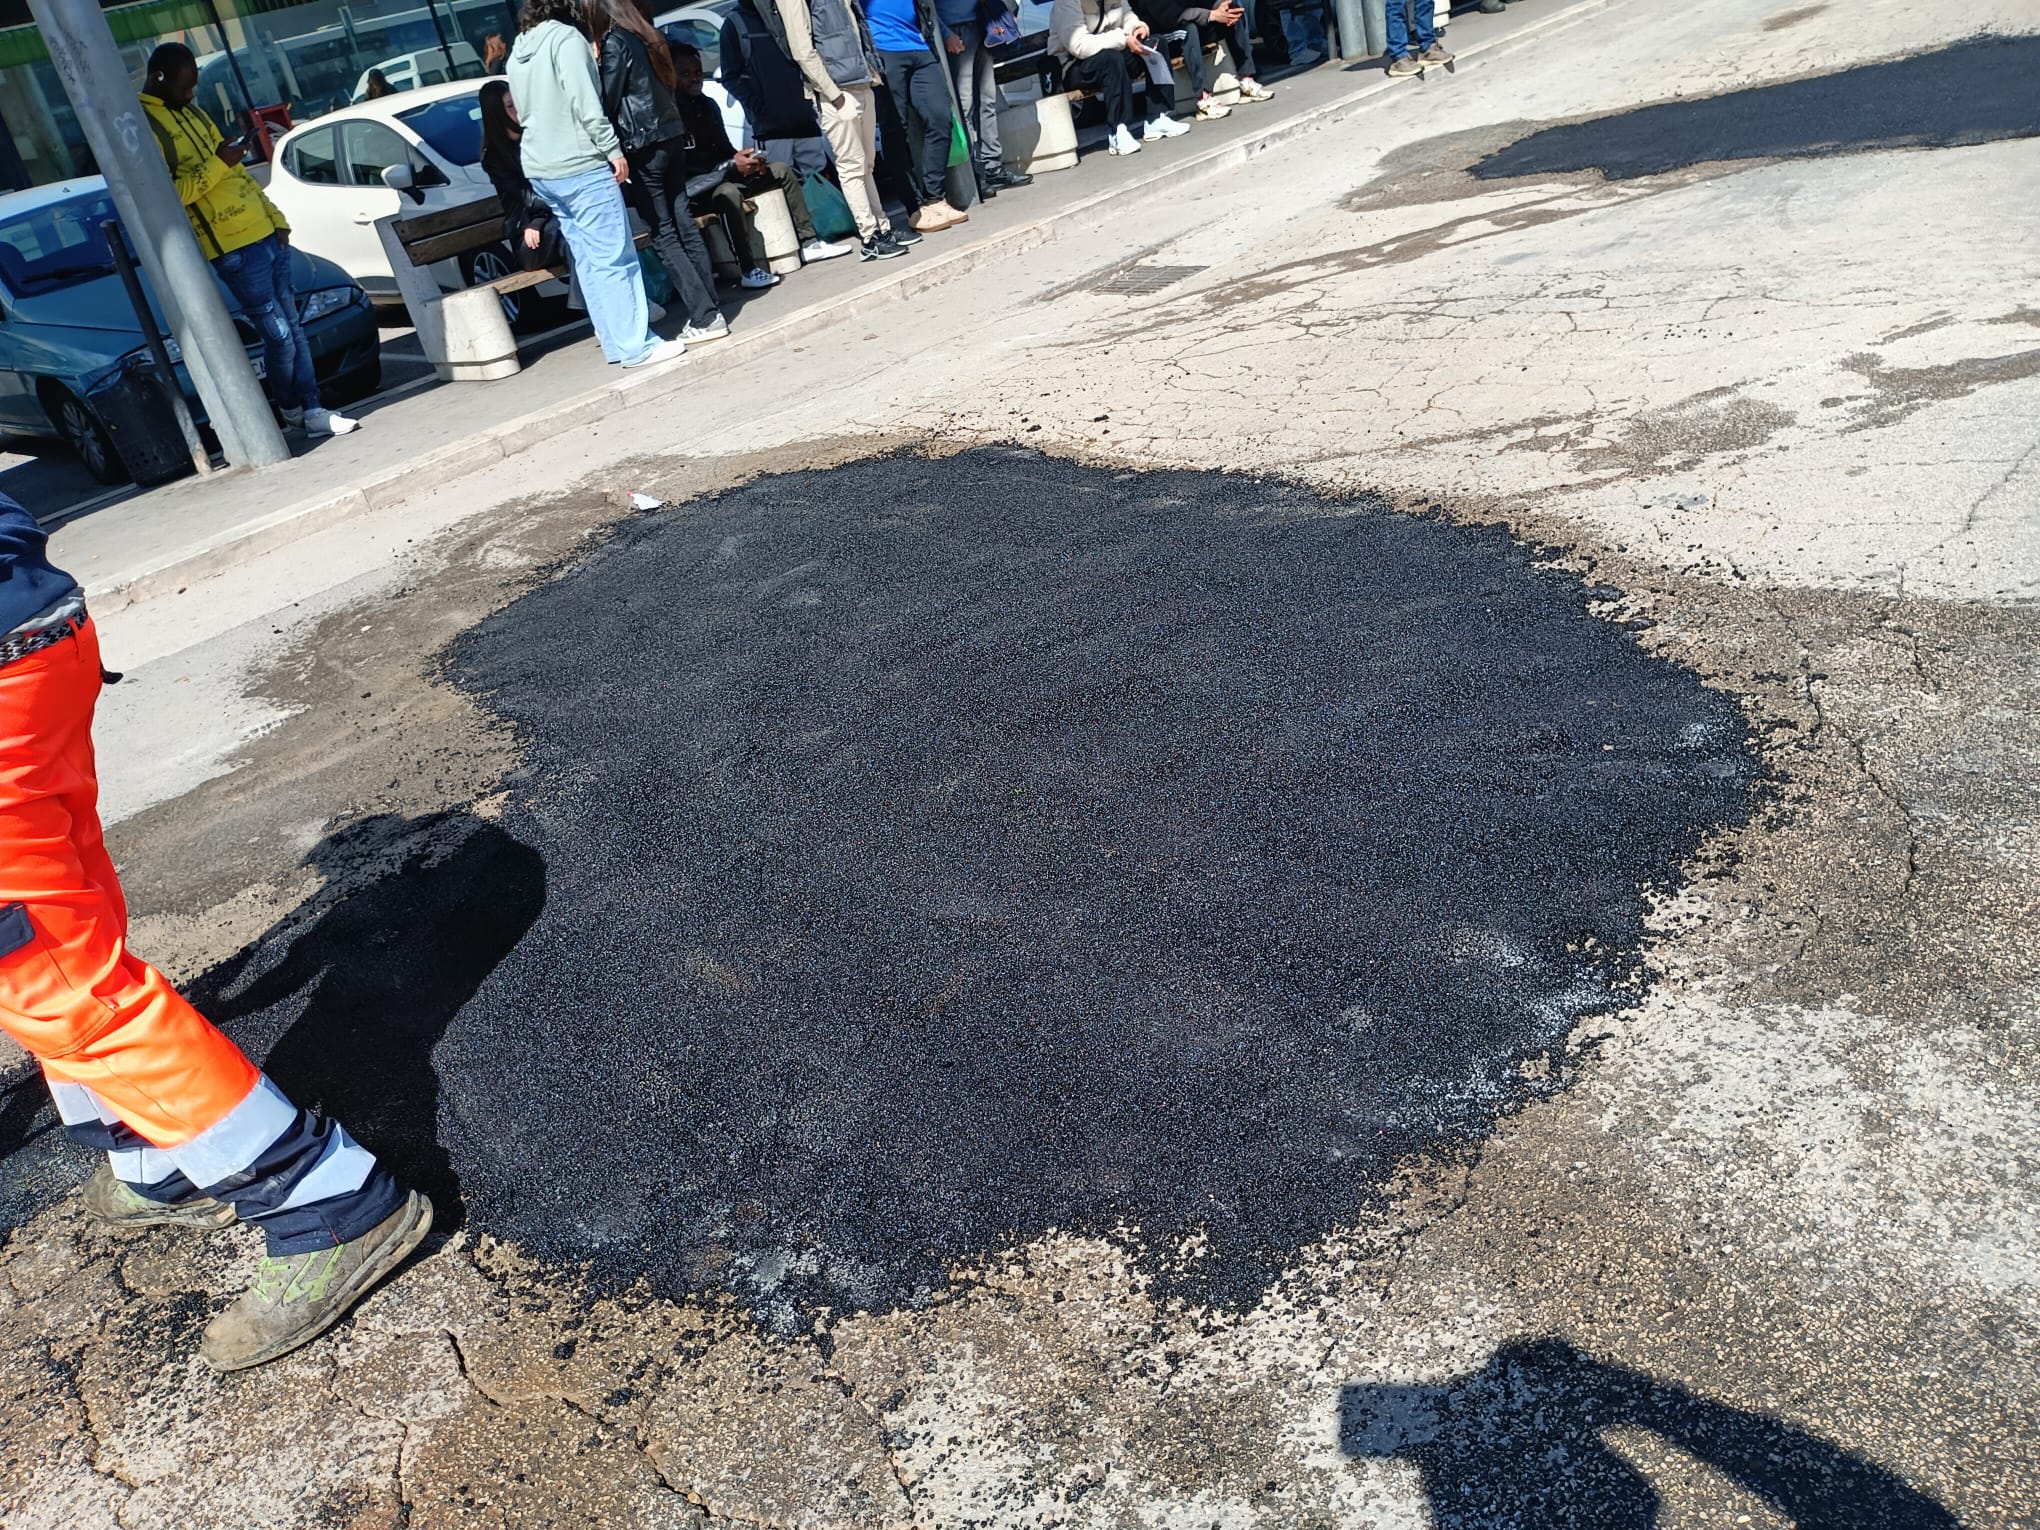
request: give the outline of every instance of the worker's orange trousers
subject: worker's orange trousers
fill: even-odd
[[[0,1025],[39,1061],[52,1083],[81,1085],[141,1138],[159,1148],[175,1148],[218,1124],[255,1091],[261,1074],[239,1049],[178,995],[158,972],[126,949],[126,904],[102,839],[91,726],[102,675],[96,630],[88,619],[68,639],[0,667]]]

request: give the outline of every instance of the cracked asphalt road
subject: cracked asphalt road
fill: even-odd
[[[739,1299],[623,1286],[469,1226],[330,1338],[266,1371],[220,1380],[191,1358],[192,1334],[253,1258],[242,1236],[105,1238],[58,1191],[86,1171],[10,1093],[0,1188],[28,1212],[0,1250],[0,1520],[11,1526],[608,1524],[1242,1526],[2025,1526],[2040,1501],[2035,987],[2040,985],[2040,383],[2031,368],[2040,175],[2031,140],[1719,164],[1609,182],[1586,170],[1483,183],[1468,168],[1532,131],[1944,47],[1946,23],[1893,0],[1794,8],[1725,0],[1682,10],[1617,3],[1409,87],[1181,196],[1109,213],[1039,248],[720,376],[685,422],[633,410],[571,443],[107,623],[120,686],[100,734],[141,947],[189,980],[258,942],[282,967],[346,954],[348,892],[406,875],[407,834],[315,855],[347,823],[455,824],[501,850],[535,743],[439,674],[436,654],[582,556],[628,486],[662,493],[684,538],[692,497],[882,454],[1019,443],[1096,468],[1270,473],[1520,538],[1554,574],[1609,592],[1597,616],[1737,703],[1774,788],[1644,918],[1639,999],[1579,1023],[1537,1087],[1479,1143],[1407,1157],[1291,1253],[1249,1305],[1211,1303],[1154,1273],[1207,1258],[1202,1240],[1135,1227],[1031,1229],[956,1265],[922,1303],[824,1306],[800,1335],[778,1335]],[[1137,304],[1088,289],[1137,250],[1152,263],[1208,268]],[[1966,9],[1962,28],[2031,36],[2027,9],[1999,0]],[[361,977],[315,995],[341,1027]]]

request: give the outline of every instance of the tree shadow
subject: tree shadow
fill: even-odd
[[[1914,147],[1952,147],[2040,135],[2040,35],[2012,38],[1980,37],[1927,53],[1716,95],[1661,103],[1539,130],[1473,164],[1471,174],[1480,181],[1598,170],[1610,181],[1642,177],[1718,160],[1804,158]]]
[[[239,954],[208,971],[186,990],[194,1004],[237,1039],[296,1103],[337,1119],[403,1181],[432,1195],[444,1229],[458,1224],[461,1187],[438,1127],[442,1093],[432,1051],[452,1021],[539,917],[546,900],[546,867],[540,855],[493,823],[460,812],[413,819],[384,814],[353,822],[323,839],[305,861],[325,875],[326,889]]]
[[[1547,1338],[1504,1344],[1481,1371],[1441,1385],[1349,1385],[1340,1396],[1340,1442],[1349,1457],[1410,1461],[1422,1474],[1436,1530],[1649,1530],[1659,1522],[1660,1498],[1650,1482],[1601,1438],[1613,1426],[1648,1430],[1761,1497],[1803,1530],[1958,1530],[1955,1516],[1884,1469],[1792,1426],[1706,1399],[1678,1385],[1593,1359],[1561,1340]]]

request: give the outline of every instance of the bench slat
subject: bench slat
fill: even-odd
[[[499,200],[493,195],[476,201],[400,219],[395,226],[399,242],[407,246],[426,241],[455,230],[465,230],[476,226],[501,224],[503,211]]]

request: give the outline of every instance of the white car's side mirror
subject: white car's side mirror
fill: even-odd
[[[415,202],[423,202],[423,192],[416,186],[414,172],[409,164],[397,164],[385,168],[382,173],[382,180],[389,188],[408,195]]]

